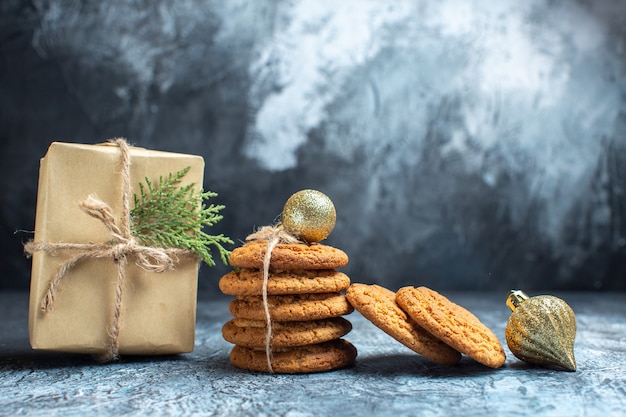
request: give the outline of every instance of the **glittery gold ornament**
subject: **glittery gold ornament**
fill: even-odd
[[[309,189],[305,189],[293,194],[285,203],[281,217],[282,224],[285,229],[299,238],[311,243],[318,242],[327,238],[335,226],[336,218],[336,213],[334,205],[328,196],[318,191]]]
[[[524,292],[517,290],[509,291],[506,303],[512,311],[506,327],[505,334],[507,344],[512,353],[520,359],[528,363],[543,365],[557,365],[569,371],[576,371],[576,365],[574,354],[574,342],[576,331],[576,324],[574,312],[564,300],[550,295],[542,295],[529,298]]]

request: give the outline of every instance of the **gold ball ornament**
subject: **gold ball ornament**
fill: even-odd
[[[322,241],[329,236],[335,226],[336,218],[336,213],[334,205],[330,198],[321,192],[309,189],[305,189],[295,193],[288,199],[284,206],[281,217],[281,223],[286,230],[299,238],[311,243]]]
[[[529,298],[524,292],[517,290],[509,291],[506,303],[512,311],[505,330],[505,336],[508,347],[516,357],[528,363],[542,365],[556,365],[568,371],[576,371],[576,364],[574,353],[574,343],[576,331],[576,324],[574,312],[564,300],[550,295],[542,295]]]

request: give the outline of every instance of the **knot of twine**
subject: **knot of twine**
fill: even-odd
[[[30,241],[25,244],[24,250],[29,256],[38,251],[48,252],[53,255],[60,251],[77,251],[78,253],[63,263],[53,276],[43,297],[40,304],[40,308],[45,314],[53,310],[59,284],[63,278],[75,265],[84,260],[99,258],[111,258],[117,265],[117,277],[115,291],[115,302],[111,326],[108,332],[109,342],[103,353],[97,357],[103,362],[119,359],[119,345],[120,317],[127,259],[128,255],[134,255],[138,266],[147,271],[158,273],[173,269],[179,256],[188,256],[193,255],[192,251],[175,248],[162,248],[141,245],[131,234],[130,204],[131,195],[130,178],[130,151],[128,143],[124,139],[119,138],[108,141],[120,148],[122,167],[121,171],[122,185],[122,213],[118,224],[110,206],[93,195],[90,195],[78,205],[84,213],[100,221],[106,227],[112,238],[110,242],[98,243],[64,243],[36,242]]]
[[[272,251],[279,244],[287,244],[302,243],[298,238],[288,232],[280,224],[275,226],[264,226],[256,232],[251,234],[246,237],[246,241],[257,240],[267,240],[267,246],[263,261],[263,273],[262,296],[266,325],[265,349],[268,368],[270,373],[274,373],[272,363],[271,341],[273,333],[268,301],[268,291],[269,271]]]

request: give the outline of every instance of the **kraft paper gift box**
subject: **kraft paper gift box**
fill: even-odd
[[[118,330],[116,355],[133,354],[149,355],[191,352],[194,346],[198,269],[199,263],[196,257],[186,256],[176,257],[174,269],[163,272],[148,272],[135,264],[135,254],[128,254],[125,265],[123,291],[119,300],[119,319],[117,329],[112,328],[112,318],[115,313],[118,267],[116,260],[111,257],[85,259],[68,269],[54,290],[55,296],[52,311],[44,312],[40,307],[54,273],[76,253],[70,250],[37,250],[32,253],[32,270],[29,309],[29,334],[33,349],[92,354],[103,354],[110,346],[113,331]],[[119,222],[123,198],[121,148],[112,144],[90,145],[55,142],[51,144],[45,157],[41,159],[34,242],[93,244],[111,242],[112,236],[103,223],[82,211],[78,204],[92,194],[110,206],[113,214]],[[203,183],[204,162],[202,157],[128,147],[131,196],[139,193],[138,187],[146,178],[157,184],[160,177],[191,167],[179,185],[193,183],[200,191]]]

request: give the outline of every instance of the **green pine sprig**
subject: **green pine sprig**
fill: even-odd
[[[230,252],[224,248],[223,244],[235,244],[232,240],[222,234],[215,236],[205,233],[203,229],[214,225],[224,217],[219,213],[225,206],[211,204],[207,206],[204,201],[216,197],[217,193],[206,191],[194,192],[194,183],[184,186],[178,186],[189,170],[190,166],[182,170],[168,175],[165,180],[161,175],[158,184],[154,184],[146,177],[145,184],[139,183],[139,189],[140,195],[134,194],[134,207],[131,211],[131,233],[145,245],[168,248],[177,248],[191,250],[209,266],[215,265],[211,252],[211,246],[217,249],[223,263],[227,265]]]

